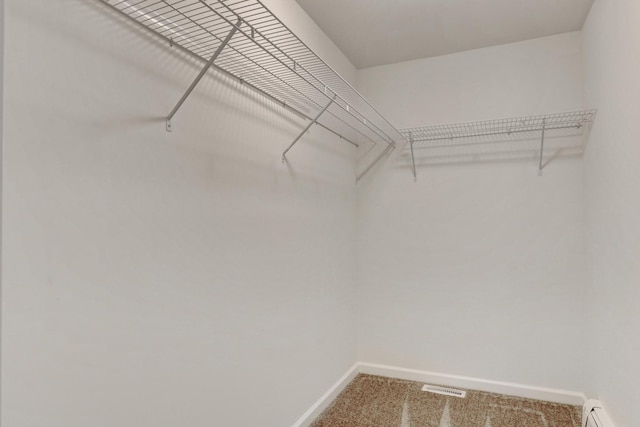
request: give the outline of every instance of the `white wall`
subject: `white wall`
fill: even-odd
[[[472,121],[516,116],[569,110],[582,106],[583,71],[580,32],[573,32],[560,35],[431,58],[359,70],[357,80],[358,88],[387,118],[399,128],[404,128],[463,121]]]
[[[582,163],[579,158],[556,158],[545,168],[544,177],[537,177],[537,159],[418,167],[418,182],[414,184],[404,156],[359,187],[359,360],[444,373],[582,391],[582,364],[585,269]],[[358,71],[358,88],[399,128],[582,109],[582,49],[580,32]]]
[[[342,52],[315,23],[304,10],[298,4],[295,0],[263,0],[262,2],[294,33],[321,58],[326,62],[344,78],[350,83],[354,84],[357,75],[357,71],[355,67]]]
[[[297,146],[287,167],[278,158],[303,123],[225,79],[209,75],[175,118],[176,133],[165,133],[162,118],[197,72],[198,65],[152,40],[104,10],[97,2],[8,0],[3,140],[2,403],[2,426],[289,425],[357,359],[441,372],[586,391],[603,400],[618,425],[631,425],[638,417],[634,398],[640,394],[640,321],[635,304],[639,299],[640,205],[637,201],[639,137],[631,111],[639,111],[640,5],[633,1],[597,0],[584,30],[584,64],[581,32],[357,71],[292,0],[271,0],[265,3],[344,76],[358,79],[359,88],[396,126],[403,127],[569,110],[585,105],[600,108],[584,166],[579,158],[554,159],[539,178],[534,160],[419,167],[419,183],[413,184],[404,156],[360,184],[357,204],[351,148],[320,130]],[[359,273],[359,356],[355,347],[354,284]],[[586,366],[582,361],[586,339],[597,343]]]
[[[598,107],[599,111],[585,159],[585,177],[589,235],[588,248],[591,281],[588,311],[590,338],[589,390],[592,395],[600,398],[618,427],[636,425],[640,416],[638,405],[640,390],[640,313],[638,306],[640,299],[640,181],[640,131],[637,118],[640,107],[640,3],[634,0],[596,0],[584,28],[586,79],[586,96],[589,103]]]
[[[2,195],[2,173],[3,131],[4,107],[4,24],[4,0],[0,0],[0,376],[2,371],[2,341],[1,337],[2,329],[2,279],[1,275],[2,267]],[[0,384],[0,414],[2,410],[2,392],[1,381]]]
[[[223,78],[208,75],[174,119],[175,132],[166,133],[163,119],[196,74],[200,66],[150,38],[105,10],[97,1],[66,0],[53,2],[7,0],[4,156],[2,311],[2,427],[168,426],[289,426],[356,361],[354,314],[356,205],[352,148],[319,129],[295,147],[286,166],[280,163],[280,155],[304,123]],[[342,57],[308,22],[295,21],[323,51]],[[277,6],[301,16],[294,1],[278,1]],[[356,72],[344,60],[339,67]]]

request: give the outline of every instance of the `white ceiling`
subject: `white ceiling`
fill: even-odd
[[[296,0],[320,27],[336,44],[357,68],[363,68],[514,42],[581,29],[594,0]]]

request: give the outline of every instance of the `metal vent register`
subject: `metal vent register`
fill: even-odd
[[[462,390],[455,389],[447,387],[438,386],[426,384],[420,390],[424,391],[444,395],[457,397],[462,398],[466,398],[466,391]]]

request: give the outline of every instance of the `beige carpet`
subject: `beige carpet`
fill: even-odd
[[[345,389],[328,409],[324,411],[311,427],[481,427],[580,427],[581,415],[581,407],[566,405],[476,391],[467,391],[466,398],[452,397],[421,391],[423,383],[359,374]]]

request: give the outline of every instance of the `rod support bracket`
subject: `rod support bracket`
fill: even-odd
[[[411,152],[412,170],[413,177],[414,183],[417,183],[417,174],[415,161],[414,146],[414,142],[412,133],[410,133],[409,136],[409,143]]]
[[[205,65],[174,107],[167,117],[167,131],[170,131],[170,121],[181,107],[207,72],[213,66],[214,62],[242,24],[242,19],[238,18],[235,26],[232,26],[226,37],[220,44],[212,56]]]
[[[166,119],[166,123],[165,128],[167,132],[173,132],[173,128],[172,123],[170,119]]]
[[[546,123],[546,119],[545,117],[542,121],[541,143],[540,148],[540,156],[539,161],[538,176],[542,176],[543,174],[543,163],[544,147],[545,137]]]
[[[310,129],[319,119],[322,115],[335,101],[337,95],[334,95],[332,99],[322,109],[317,115],[316,117],[311,120],[311,121],[294,140],[284,151],[282,155],[282,161],[284,164],[286,155],[290,149],[294,146],[303,135],[307,133]]]

